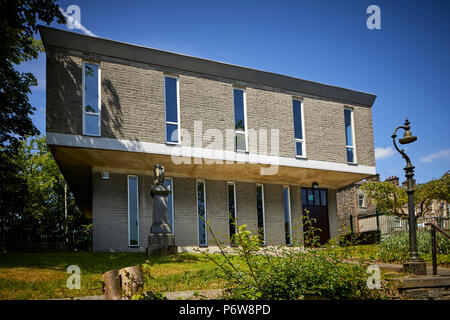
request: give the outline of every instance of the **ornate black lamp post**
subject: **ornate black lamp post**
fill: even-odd
[[[426,264],[418,255],[416,235],[416,222],[414,200],[414,166],[412,166],[410,159],[403,149],[399,149],[396,143],[397,130],[402,129],[404,130],[404,137],[399,140],[400,144],[408,144],[417,140],[417,137],[412,135],[410,129],[410,123],[406,117],[404,125],[396,128],[392,136],[394,147],[402,156],[406,160],[405,175],[407,179],[408,209],[409,232],[410,250],[410,260],[404,263],[403,271],[418,274],[426,274]]]

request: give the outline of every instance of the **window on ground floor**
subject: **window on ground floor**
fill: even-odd
[[[257,200],[257,221],[258,233],[260,237],[261,241],[261,245],[265,245],[266,241],[265,236],[265,230],[264,203],[264,189],[262,184],[257,184],[256,186]]]
[[[288,245],[292,245],[292,237],[291,216],[290,195],[290,190],[289,186],[284,186],[283,189],[284,212],[285,237],[285,243]]]
[[[207,246],[207,241],[206,218],[207,220],[206,213],[206,197],[205,182],[202,180],[197,180],[196,185],[197,183],[197,202],[198,224],[198,232],[199,246]]]
[[[128,208],[129,240],[129,246],[139,246],[139,217],[138,194],[138,177],[130,175],[128,178]]]
[[[170,193],[168,195],[168,218],[171,229],[172,234],[174,234],[174,214],[173,195],[173,179],[171,178],[165,178],[164,183],[170,189]]]
[[[227,186],[228,204],[229,225],[230,239],[230,243],[231,241],[233,236],[236,232],[236,202],[235,183],[233,182],[229,182]]]

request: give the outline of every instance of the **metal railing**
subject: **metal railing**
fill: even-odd
[[[359,232],[379,230],[380,231],[381,237],[385,237],[395,232],[408,230],[408,219],[401,218],[383,213],[377,213],[373,214],[364,216],[358,216]],[[437,226],[444,230],[450,230],[450,217],[421,217],[416,219],[417,229],[420,230],[426,229],[426,223],[433,223]],[[353,225],[353,230],[355,229]]]
[[[431,222],[426,222],[425,224],[426,226],[430,226],[431,238],[432,258],[432,263],[433,275],[437,275],[437,243],[436,230],[443,234],[446,237],[450,240],[450,235],[435,224]]]

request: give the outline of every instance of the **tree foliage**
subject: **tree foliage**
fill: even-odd
[[[28,96],[31,92],[31,87],[37,85],[37,81],[32,73],[20,73],[14,67],[24,61],[36,59],[42,50],[41,42],[35,40],[33,36],[37,29],[38,19],[48,25],[56,18],[59,23],[64,22],[64,18],[59,10],[55,0],[22,0],[18,1],[6,0],[0,0],[0,41],[1,45],[0,56],[0,150],[9,149],[13,151],[19,147],[19,141],[25,139],[25,137],[38,134],[39,132],[32,122],[29,116],[33,114],[35,108],[30,105]]]
[[[13,159],[15,172],[10,172],[9,177],[17,180],[14,186],[20,185],[21,189],[4,189],[8,187],[7,181],[1,181],[2,192],[9,193],[9,197],[2,197],[1,206],[1,225],[2,237],[5,242],[16,241],[36,241],[47,240],[43,237],[64,239],[66,230],[65,203],[65,187],[66,183],[57,165],[47,147],[44,136],[33,137],[21,142]],[[67,195],[67,211],[69,238],[74,238],[74,235],[84,232],[85,224],[82,213],[76,205],[74,197],[69,191]]]
[[[361,186],[362,190],[366,191],[371,202],[377,206],[377,212],[384,212],[404,218],[408,218],[407,203],[408,201],[406,189],[397,186],[390,182],[368,182]],[[418,184],[415,188],[414,198],[416,208],[420,208],[416,212],[416,217],[418,217],[431,213],[433,200],[441,200],[450,202],[450,173],[448,170],[441,178],[432,180],[422,184]]]

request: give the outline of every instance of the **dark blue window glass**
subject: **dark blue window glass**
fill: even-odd
[[[298,139],[303,139],[302,126],[301,104],[301,101],[299,100],[293,100],[293,106],[294,124],[295,138]]]
[[[321,205],[320,204],[320,200],[319,191],[318,189],[314,189],[314,204],[317,206]]]
[[[138,241],[138,184],[137,177],[131,177],[131,175],[128,179],[128,190],[129,194],[128,195],[129,217],[129,246],[137,246],[139,242]]]
[[[234,184],[228,184],[228,206],[229,220],[230,240],[232,237],[236,232],[236,220],[235,199],[235,188]]]
[[[306,205],[307,203],[307,193],[306,189],[302,188],[302,204]]]
[[[263,193],[262,185],[257,185],[257,220],[259,239],[260,237],[261,244],[265,244],[264,224],[264,214]]]
[[[170,123],[166,124],[166,133],[167,137],[166,140],[167,142],[178,143],[178,125],[176,124],[168,124]]]
[[[302,142],[300,142],[296,141],[296,155],[301,156],[303,155],[302,144]]]
[[[174,233],[173,220],[174,217],[173,216],[174,213],[173,208],[173,183],[171,179],[165,179],[164,184],[165,185],[169,187],[170,191],[170,192],[168,195],[167,202],[168,200],[168,213],[169,225],[170,223],[172,233]]]
[[[354,162],[354,149],[352,148],[347,148],[347,161],[350,162]]]
[[[84,100],[84,104],[85,112],[94,113],[98,113],[99,111],[98,98],[99,100],[99,93],[98,80],[99,82],[98,73],[98,65],[85,63],[84,78],[85,93]]]
[[[170,122],[174,122],[177,123],[178,121],[178,109],[177,86],[177,81],[179,81],[175,78],[166,77],[165,80],[165,89],[166,117],[166,121]]]
[[[291,231],[290,233],[291,228],[291,224],[289,200],[289,188],[285,187],[283,189],[284,210],[285,233],[285,243],[289,245],[292,244],[291,237]]]
[[[233,89],[234,93],[234,106],[235,126],[235,130],[240,131],[245,131],[245,120],[244,99],[244,91],[240,89]]]
[[[352,111],[349,109],[344,109],[345,123],[346,144],[348,146],[353,146],[352,127]]]
[[[327,206],[327,191],[325,189],[321,189],[320,192],[321,205],[323,206]]]
[[[198,225],[199,241],[199,245],[201,246],[205,246],[207,245],[206,230],[206,216],[205,193],[205,186],[204,182],[198,180],[197,185],[197,196],[198,218]]]

